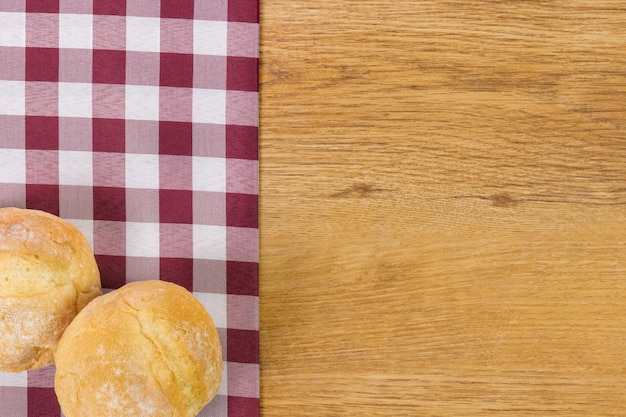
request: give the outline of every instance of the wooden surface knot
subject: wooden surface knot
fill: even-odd
[[[520,200],[516,200],[506,193],[496,193],[489,197],[494,207],[501,207],[506,208],[515,206],[521,202]]]
[[[385,188],[380,188],[370,184],[364,183],[357,183],[335,193],[331,194],[331,197],[336,198],[366,198],[371,197],[375,194],[392,190]]]

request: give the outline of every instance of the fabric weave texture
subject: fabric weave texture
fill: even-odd
[[[259,0],[8,0],[0,2],[0,205],[40,209],[62,217],[77,226],[91,242],[106,292],[135,280],[160,279],[174,282],[190,290],[203,303],[216,322],[224,350],[224,378],[217,396],[199,416],[259,416],[258,221],[258,120]],[[54,365],[43,369],[15,374],[0,373],[0,417],[62,416],[53,388]]]

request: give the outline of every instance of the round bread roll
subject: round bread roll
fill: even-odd
[[[14,208],[0,208],[0,370],[6,372],[16,372],[35,369],[52,364],[54,352],[60,337],[64,330],[82,308],[101,293],[100,275],[93,253],[86,239],[76,227],[54,215],[42,211]]]
[[[62,337],[56,355],[55,390],[63,413],[68,417],[125,417],[194,417],[216,394],[222,378],[222,351],[217,331],[211,317],[199,301],[188,291],[179,285],[158,280],[129,283],[92,301],[72,322]]]

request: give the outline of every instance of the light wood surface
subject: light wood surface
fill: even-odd
[[[270,0],[261,2],[260,209],[261,273],[261,407],[263,416],[555,416],[626,416],[626,4],[622,1],[494,1]]]

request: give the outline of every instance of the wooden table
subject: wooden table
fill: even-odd
[[[261,243],[261,407],[263,416],[540,416],[626,416],[626,2],[605,0],[574,0],[570,1],[262,0],[261,19],[260,239]]]

